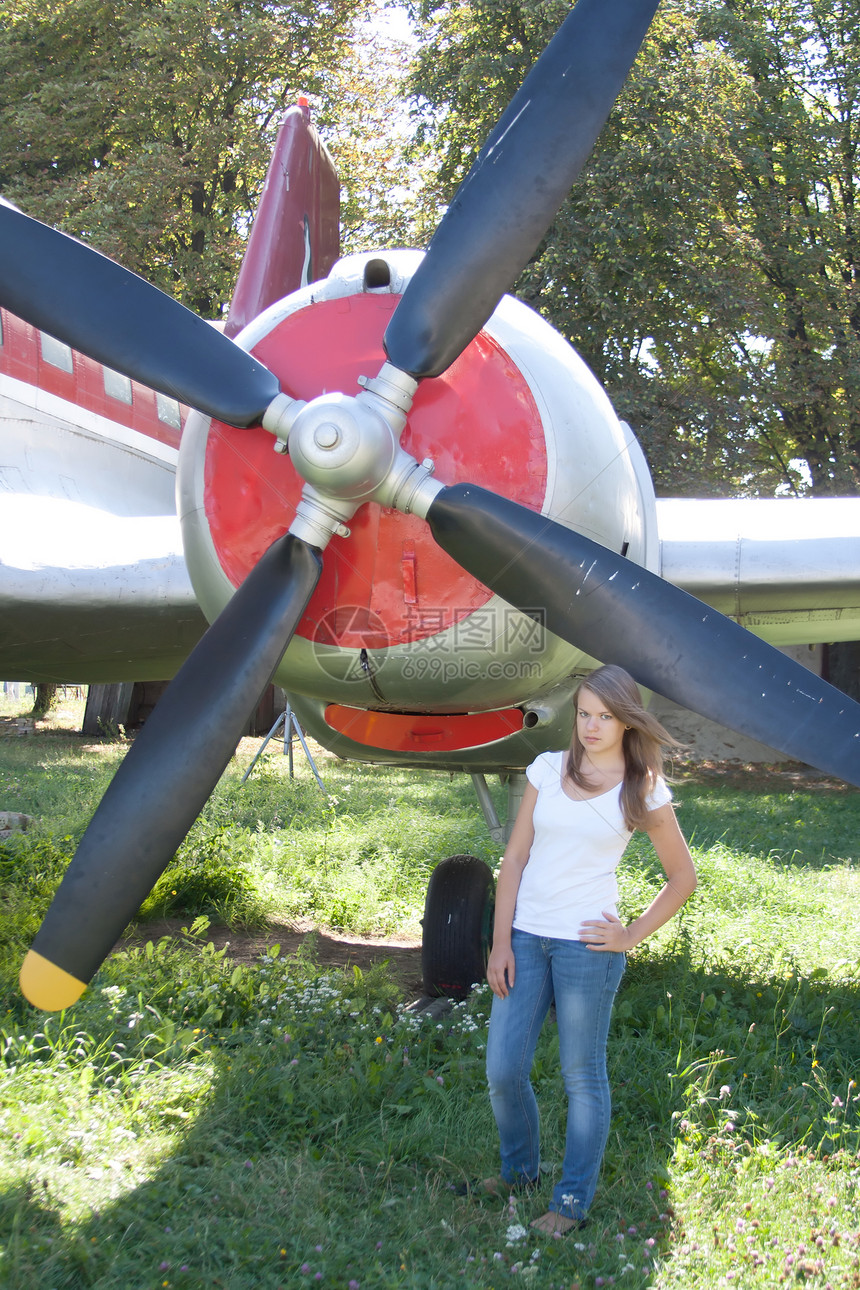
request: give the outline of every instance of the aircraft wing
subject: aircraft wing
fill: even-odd
[[[0,662],[4,676],[27,681],[87,682],[164,679],[173,675],[206,628],[205,620],[196,603],[182,554],[179,527],[175,517],[117,517],[74,502],[55,499],[14,497],[5,499],[0,524]]]
[[[860,640],[860,498],[723,500],[657,499],[662,576],[776,646]]]
[[[106,415],[61,392],[62,372],[56,368],[53,392],[0,371],[0,421],[3,449],[0,461],[0,674],[7,679],[80,683],[162,679],[172,676],[206,628],[186,571],[174,498],[178,429],[162,421],[164,442]],[[39,335],[6,314],[3,347],[29,345],[44,369]],[[147,397],[149,420],[158,424],[155,395],[134,387],[135,409],[142,414]],[[77,373],[103,379],[77,356]],[[180,409],[161,406],[177,424]]]

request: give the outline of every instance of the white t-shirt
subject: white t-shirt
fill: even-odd
[[[579,940],[579,928],[584,919],[602,918],[605,910],[617,914],[617,866],[632,834],[624,822],[620,801],[621,786],[587,800],[574,800],[565,793],[561,783],[568,750],[541,754],[526,770],[528,780],[538,791],[534,811],[534,841],[521,879],[513,922],[515,928],[550,938]],[[664,779],[659,778],[647,800],[648,809],[656,809],[671,801],[671,793]]]

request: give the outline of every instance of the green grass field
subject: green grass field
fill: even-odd
[[[860,793],[802,776],[680,772],[675,787],[680,819],[694,850],[701,886],[680,917],[631,957],[616,1009],[610,1048],[614,1124],[590,1225],[565,1240],[538,1239],[527,1229],[541,1202],[458,1199],[447,1184],[496,1170],[496,1141],[482,1074],[489,992],[482,988],[440,1021],[411,1016],[387,969],[336,971],[317,964],[311,944],[290,960],[273,947],[257,963],[237,964],[209,943],[209,926],[256,927],[301,916],[350,933],[418,933],[427,879],[437,861],[459,851],[497,860],[467,778],[319,761],[329,795],[322,794],[300,755],[294,781],[273,745],[246,786],[239,783],[250,755],[244,746],[145,908],[147,917],[178,917],[186,933],[112,956],[77,1006],[52,1017],[29,1008],[17,991],[17,968],[79,836],[127,747],[123,741],[86,742],[55,727],[19,738],[10,722],[0,728],[0,809],[26,812],[38,820],[31,830],[0,844],[2,897],[0,1077],[0,1285],[11,1289],[190,1287],[498,1287],[524,1278],[537,1287],[860,1287],[860,984]],[[551,1027],[546,1027],[535,1068],[550,1173],[561,1150],[563,1102]],[[623,903],[633,915],[659,885],[659,868],[646,840],[634,839],[623,866]]]

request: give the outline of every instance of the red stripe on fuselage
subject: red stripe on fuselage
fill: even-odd
[[[110,396],[105,389],[105,368],[77,351],[71,351],[73,371],[68,372],[43,358],[40,331],[4,309],[0,309],[2,325],[2,342],[0,346],[0,372],[142,434],[168,446],[178,448],[182,432],[158,416],[156,395],[152,390],[135,382],[131,383],[132,403]],[[188,409],[180,407],[180,415],[183,425]]]

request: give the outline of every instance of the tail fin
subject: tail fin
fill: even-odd
[[[311,122],[307,100],[303,100],[286,112],[275,144],[258,210],[253,224],[225,326],[226,335],[233,336],[272,303],[309,282],[324,278],[339,255],[339,184],[333,161]]]

